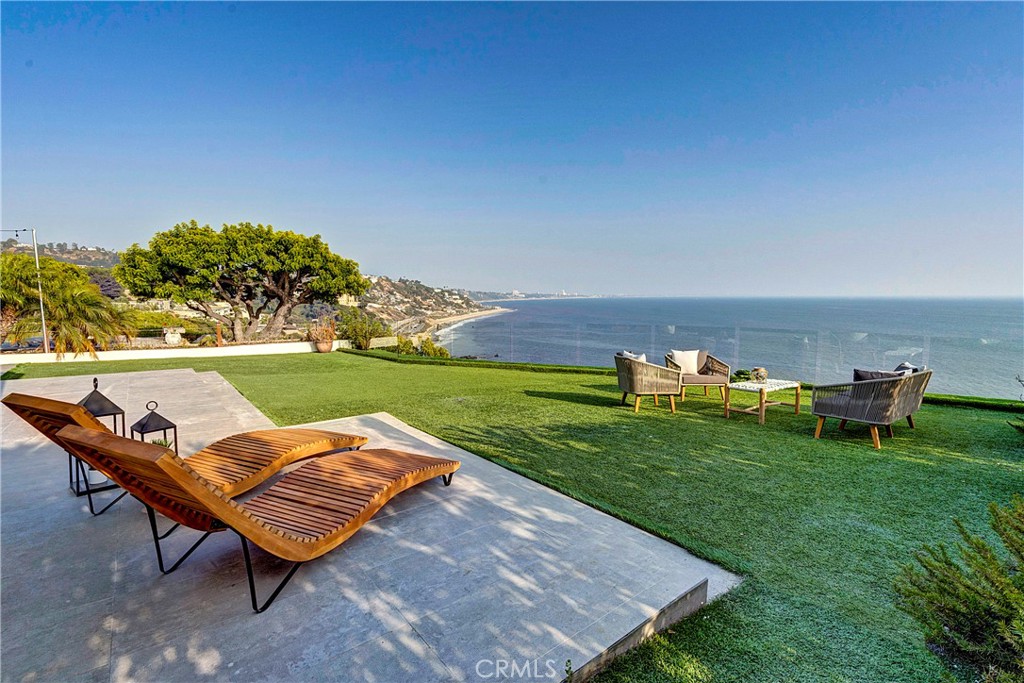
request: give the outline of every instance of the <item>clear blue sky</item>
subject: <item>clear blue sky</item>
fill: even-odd
[[[254,4],[41,4],[2,3],[2,227],[36,227],[43,239],[122,248],[189,218],[214,225],[247,220],[324,236],[335,251],[360,262],[364,272],[419,278],[430,284],[483,289],[665,295],[1021,295],[1024,278],[1024,15],[1021,4]]]

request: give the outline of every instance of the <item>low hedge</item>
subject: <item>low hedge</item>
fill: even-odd
[[[563,373],[586,374],[606,376],[615,376],[615,370],[611,368],[599,368],[584,366],[568,366],[470,359],[460,358],[437,358],[414,355],[398,355],[395,351],[374,350],[339,349],[345,353],[375,358],[392,362],[408,364],[421,364],[514,370],[530,372]]]

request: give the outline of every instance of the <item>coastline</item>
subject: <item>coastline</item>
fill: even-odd
[[[489,317],[506,313],[513,312],[514,309],[499,307],[472,312],[459,315],[433,319],[427,318],[427,328],[420,334],[435,334],[444,329],[450,328],[475,319]]]
[[[481,300],[480,303],[501,303],[512,302],[535,301],[543,301],[567,299],[588,299],[617,298],[604,295],[567,295],[563,296],[527,297],[493,299]]]

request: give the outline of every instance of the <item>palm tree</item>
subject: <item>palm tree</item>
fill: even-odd
[[[107,349],[120,336],[131,336],[135,334],[131,311],[116,308],[97,286],[89,282],[85,274],[77,267],[47,259],[41,259],[43,274],[43,303],[49,335],[58,358],[69,352],[75,354],[87,353],[95,357],[97,350]],[[9,301],[17,319],[10,331],[10,337],[19,341],[42,331],[39,310],[29,305],[26,297],[17,295],[24,288],[25,274],[18,263],[9,263],[5,259],[3,272],[0,277],[0,296],[4,296],[4,307]],[[35,277],[33,265],[32,282]]]
[[[16,255],[4,254],[0,259],[0,343],[6,340],[19,318],[23,317],[34,302],[37,292],[35,288],[36,276],[34,263],[28,255],[20,254]]]

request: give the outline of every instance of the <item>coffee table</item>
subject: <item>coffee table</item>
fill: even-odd
[[[748,381],[730,383],[725,387],[724,396],[724,403],[725,417],[729,418],[731,413],[738,412],[758,415],[758,423],[762,425],[765,423],[765,411],[767,406],[784,405],[794,407],[796,416],[800,411],[800,403],[801,387],[799,382],[790,380],[774,379],[768,379],[764,382]],[[746,408],[730,408],[730,391],[741,391],[759,394],[759,401],[757,406]],[[769,392],[796,388],[795,403],[786,403],[779,401],[768,401],[766,396]]]

